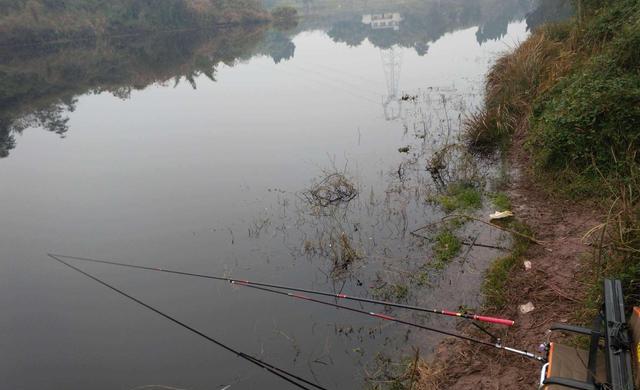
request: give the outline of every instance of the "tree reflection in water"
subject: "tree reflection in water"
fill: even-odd
[[[67,114],[75,110],[76,96],[107,92],[121,99],[128,99],[132,91],[144,89],[152,84],[179,84],[184,81],[197,88],[196,81],[202,74],[215,83],[217,69],[220,63],[232,66],[237,62],[259,55],[270,56],[276,64],[294,57],[296,47],[291,38],[303,31],[319,29],[325,31],[334,41],[357,47],[367,40],[376,47],[389,50],[395,46],[414,48],[420,56],[426,55],[431,44],[445,34],[463,28],[478,26],[476,36],[479,43],[504,36],[508,23],[513,20],[527,18],[528,28],[533,28],[550,15],[571,13],[571,8],[567,1],[525,0],[481,0],[471,3],[461,0],[452,0],[444,2],[409,2],[390,5],[386,2],[375,2],[359,7],[352,4],[348,7],[330,6],[321,1],[301,3],[301,11],[307,14],[300,25],[287,31],[270,30],[265,26],[238,27],[214,31],[198,31],[148,34],[116,39],[71,42],[52,46],[28,46],[0,48],[0,157],[6,157],[16,145],[15,135],[35,126],[62,135],[69,131]],[[403,16],[398,29],[373,29],[362,21],[363,14],[398,12]]]

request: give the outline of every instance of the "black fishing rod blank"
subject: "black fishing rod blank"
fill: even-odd
[[[185,272],[161,268],[136,265],[112,261],[92,259],[91,258],[61,255],[54,256],[82,261],[97,263],[130,268],[160,272],[193,277],[203,278],[255,286],[280,289],[330,297],[338,299],[342,299],[374,304],[400,308],[405,309],[471,320],[508,326],[512,326],[515,322],[513,320],[480,315],[446,310],[425,308],[421,307],[367,298],[352,296],[346,294],[326,292],[288,286],[236,279],[212,275]]]
[[[110,261],[71,256],[56,255],[48,254],[56,259],[56,256],[88,262],[99,263],[143,270],[157,271],[180,275],[225,281],[230,282],[231,284],[249,287],[264,291],[331,306],[393,322],[462,339],[467,341],[510,352],[531,359],[541,362],[545,362],[545,358],[526,351],[520,350],[514,348],[503,346],[499,340],[493,343],[477,339],[471,337],[440,329],[434,328],[403,320],[387,315],[379,313],[371,312],[316,299],[302,295],[273,289],[273,288],[299,292],[304,292],[333,297],[342,298],[345,294],[336,294],[303,289],[285,286],[240,280],[225,277],[192,273],[158,268],[135,265]],[[352,300],[360,300],[367,302],[382,304],[387,304],[387,302],[351,297]],[[433,312],[437,314],[443,314],[438,311],[434,311],[418,307],[414,310]],[[406,306],[389,302],[389,306]]]
[[[302,389],[311,390],[311,387],[320,390],[328,390],[323,387],[285,370],[279,368],[251,355],[239,351],[215,339],[196,329],[173,317],[146,303],[111,285],[95,276],[72,265],[53,254],[48,254],[49,257],[70,268],[80,273],[136,303],[158,314],[172,322],[209,341],[220,347],[253,364],[264,369],[272,374],[293,385],[298,388]]]
[[[366,315],[385,320],[398,323],[441,334],[454,337],[474,343],[514,353],[527,358],[542,362],[546,362],[545,358],[534,354],[530,352],[508,347],[502,345],[499,339],[494,343],[489,342],[460,334],[411,322],[400,319],[389,315],[367,311],[330,302],[323,301],[299,294],[286,292],[236,281],[230,283],[273,293],[313,302]]]

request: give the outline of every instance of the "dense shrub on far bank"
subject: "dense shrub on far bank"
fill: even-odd
[[[27,44],[60,40],[94,38],[98,36],[141,32],[210,27],[221,24],[254,22],[268,20],[269,16],[257,0],[74,0],[57,1],[47,0],[0,0],[0,45]]]

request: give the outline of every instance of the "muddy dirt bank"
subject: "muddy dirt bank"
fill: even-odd
[[[597,209],[594,205],[570,203],[553,197],[543,191],[541,187],[532,180],[528,170],[529,162],[520,142],[515,142],[507,160],[511,167],[510,182],[507,189],[517,218],[526,224],[544,245],[531,244],[511,271],[505,289],[506,306],[499,308],[486,308],[487,313],[514,319],[517,324],[502,334],[504,345],[536,352],[539,344],[546,339],[546,332],[552,323],[570,321],[580,308],[585,289],[580,276],[585,273],[592,250],[582,239],[585,233],[600,221]],[[420,384],[415,389],[537,389],[540,364],[514,355],[453,339],[448,339],[440,345],[431,360],[424,363],[420,369]],[[517,306],[532,302],[536,309],[526,314],[520,313]],[[526,259],[532,263],[531,269],[526,271],[523,263]],[[475,333],[474,329],[470,327],[461,330],[466,333]]]

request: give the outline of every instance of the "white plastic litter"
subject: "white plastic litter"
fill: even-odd
[[[497,211],[490,215],[490,220],[501,219],[512,217],[514,216],[514,213],[512,211],[506,210],[504,211],[500,211],[502,212]]]
[[[524,267],[526,271],[527,271],[531,270],[532,266],[532,263],[531,262],[527,260],[528,261],[524,261]]]
[[[519,304],[519,309],[520,313],[525,314],[526,314],[534,310],[535,308],[532,302],[528,302],[528,303],[520,305]]]

